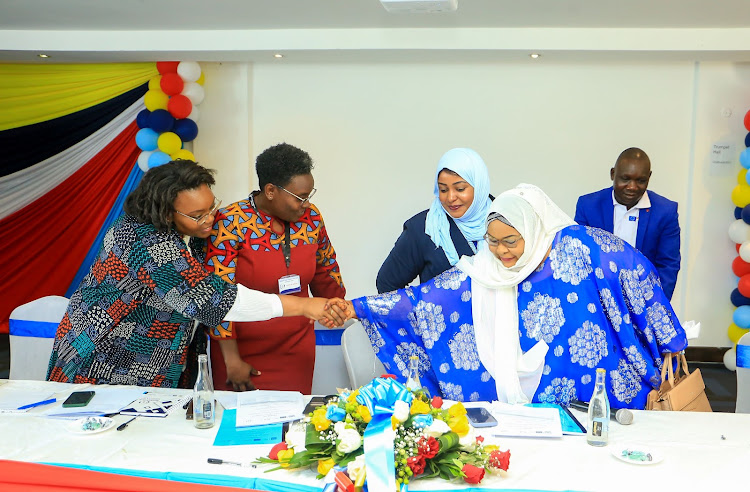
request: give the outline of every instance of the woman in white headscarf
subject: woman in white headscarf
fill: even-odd
[[[461,256],[472,256],[482,244],[482,238],[485,231],[485,221],[491,202],[489,173],[483,159],[474,151],[467,148],[455,148],[445,153],[438,162],[434,185],[434,199],[429,209],[421,212],[405,222],[402,233],[378,272],[376,283],[378,292],[386,292],[405,287],[418,277],[420,282],[424,283],[455,265]]]
[[[408,356],[419,355],[421,383],[434,394],[462,401],[497,400],[511,403],[544,402],[567,405],[572,399],[588,400],[593,392],[595,371],[599,366],[607,371],[607,388],[612,408],[644,408],[648,392],[658,384],[663,354],[684,349],[688,340],[660,286],[656,270],[642,254],[614,235],[599,229],[577,225],[538,188],[531,185],[521,185],[500,195],[492,204],[487,221],[486,248],[471,258],[465,257],[454,267],[423,285],[382,295],[360,298],[346,304],[349,316],[354,310],[367,331],[374,349],[388,370],[406,376]]]

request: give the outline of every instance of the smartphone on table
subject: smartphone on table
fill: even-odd
[[[73,407],[83,407],[87,405],[95,395],[95,391],[91,390],[86,391],[76,391],[70,394],[68,398],[63,402],[62,407],[66,408]]]
[[[320,406],[326,405],[330,400],[337,395],[328,395],[326,396],[313,396],[305,408],[303,412],[304,415],[307,415],[313,411]]]
[[[496,426],[498,422],[491,414],[487,409],[478,407],[476,408],[467,408],[467,417],[469,421],[473,427],[489,427]]]

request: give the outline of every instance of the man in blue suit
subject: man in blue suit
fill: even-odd
[[[658,271],[664,292],[671,299],[675,288],[677,276],[680,266],[680,229],[678,221],[678,204],[647,189],[651,173],[650,159],[642,149],[630,148],[622,152],[609,172],[614,186],[579,197],[576,208],[575,221],[582,225],[597,227],[613,233],[638,249],[651,261]]]

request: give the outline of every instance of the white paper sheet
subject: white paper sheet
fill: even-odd
[[[255,391],[237,393],[236,427],[242,427],[287,422],[303,418],[303,413],[305,405],[305,398],[300,392],[286,391],[276,391],[259,390]]]
[[[519,437],[562,437],[562,427],[559,412],[556,408],[548,408],[530,407],[519,405],[510,405],[498,402],[494,402],[491,407],[491,412],[498,422],[497,426],[487,428],[486,432],[494,436]]]
[[[61,403],[66,398],[58,398],[58,405],[43,412],[44,416],[56,418],[78,418],[84,416],[92,416],[117,413],[135,400],[142,396],[146,391],[142,388],[136,388],[123,386],[121,387],[113,386],[104,388],[104,387],[91,386],[86,389],[95,391],[95,395],[86,407],[78,407],[62,408]]]

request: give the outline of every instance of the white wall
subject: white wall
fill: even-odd
[[[522,181],[539,185],[572,217],[578,195],[609,186],[609,169],[619,152],[629,146],[640,146],[650,155],[654,172],[650,188],[680,202],[684,262],[673,302],[680,319],[702,321],[703,335],[692,345],[730,346],[726,333],[733,309],[728,295],[737,284],[729,266],[736,254],[726,232],[734,212],[730,196],[740,164],[728,169],[712,167],[708,161],[711,144],[718,140],[736,141],[738,150],[744,147],[743,115],[750,107],[750,69],[749,65],[674,63],[591,64],[565,63],[366,64],[292,64],[285,62],[264,64],[201,64],[206,72],[206,93],[194,153],[203,164],[219,169],[217,193],[227,202],[244,197],[255,184],[253,157],[269,146],[285,140],[308,151],[315,161],[316,197],[340,262],[349,297],[375,293],[375,274],[400,232],[403,221],[430,204],[436,162],[447,149],[463,145],[477,150],[489,165],[494,195]],[[723,107],[734,110],[731,118],[720,115]]]

